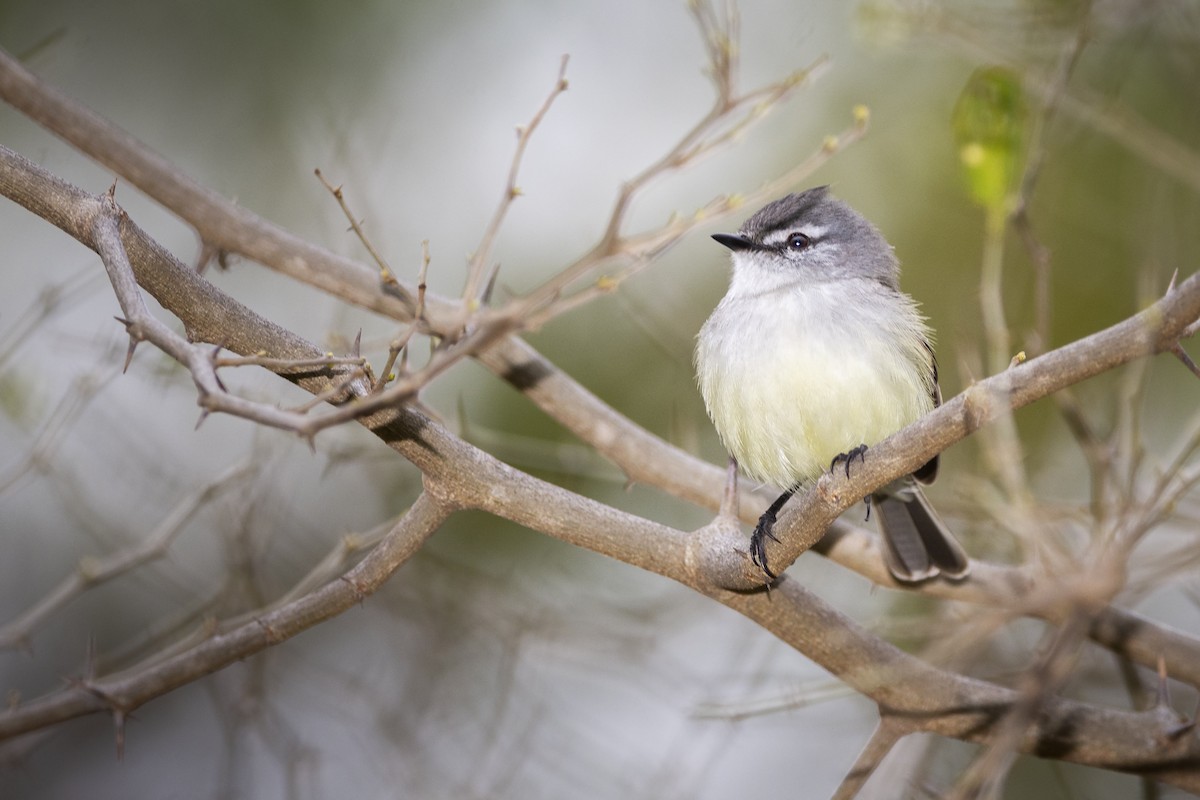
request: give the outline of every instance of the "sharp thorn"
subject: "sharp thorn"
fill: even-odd
[[[122,370],[122,374],[126,374],[134,356],[136,348],[139,340],[131,335],[129,341],[127,352]]]

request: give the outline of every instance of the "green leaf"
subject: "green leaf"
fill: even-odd
[[[968,80],[956,104],[952,118],[952,125],[968,192],[973,201],[982,206],[991,214],[999,214],[1007,210],[1014,185],[1022,164],[1029,115],[1019,77],[1013,71],[999,67],[989,67],[976,70]]]

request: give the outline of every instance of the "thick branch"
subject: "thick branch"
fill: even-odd
[[[922,730],[968,741],[989,742],[1018,697],[1015,691],[931,666],[862,630],[854,621],[839,614],[794,581],[784,580],[768,599],[764,594],[729,594],[717,598],[765,627],[828,669],[832,663],[855,665],[836,675],[881,705],[881,713]],[[1144,775],[1193,791],[1200,790],[1200,740],[1191,729],[1179,734],[1157,711],[1131,712],[1097,707],[1053,697],[1039,710],[1033,724],[1020,743],[1020,751],[1040,756]]]
[[[403,283],[396,288],[401,298],[380,291],[378,274],[363,265],[313,245],[250,212],[241,210],[214,192],[198,184],[143,143],[34,76],[7,52],[0,48],[0,98],[130,182],[177,215],[187,208],[185,219],[197,229],[206,243],[219,249],[236,251],[265,264],[287,263],[288,273],[335,296],[353,296],[355,304],[395,317],[408,318],[415,307],[414,293]],[[51,217],[38,214],[58,225]]]

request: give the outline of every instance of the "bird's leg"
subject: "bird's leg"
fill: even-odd
[[[778,542],[780,540],[773,534],[773,528],[778,514],[787,501],[794,495],[798,487],[793,487],[782,494],[770,505],[760,518],[752,534],[750,542],[750,554],[753,563],[760,568],[769,579],[774,580],[777,576],[768,568],[765,541],[767,537]]]

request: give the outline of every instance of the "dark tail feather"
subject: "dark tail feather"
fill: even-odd
[[[872,499],[883,535],[885,560],[892,575],[899,581],[909,583],[922,581],[940,575],[955,580],[965,578],[970,569],[969,559],[965,552],[941,522],[917,485],[913,483],[896,494],[876,494]]]

